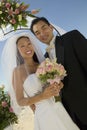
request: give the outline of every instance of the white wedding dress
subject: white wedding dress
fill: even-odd
[[[36,108],[34,118],[34,130],[79,130],[79,129],[72,120],[69,116],[65,109],[64,108],[61,102],[59,102],[55,103],[54,98],[49,98],[51,99],[43,100],[35,104],[36,106]],[[35,74],[31,74],[25,81],[24,84],[24,88],[28,95],[31,97],[37,94],[42,91],[42,86],[39,80],[36,76]]]

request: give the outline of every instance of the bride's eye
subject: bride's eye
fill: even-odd
[[[24,45],[20,46],[23,47],[24,47]]]
[[[32,45],[29,41],[28,46]]]
[[[20,48],[24,48],[26,46],[22,45],[21,44]]]

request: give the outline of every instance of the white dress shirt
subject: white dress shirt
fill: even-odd
[[[56,59],[56,55],[55,44],[55,37],[56,39],[55,35],[46,49],[47,53],[48,52],[50,60],[51,59]]]

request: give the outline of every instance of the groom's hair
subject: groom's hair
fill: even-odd
[[[39,22],[39,21],[43,21],[44,22],[48,25],[50,25],[49,21],[44,17],[39,17],[35,18],[34,20],[32,20],[30,28],[31,31],[34,35],[33,26]]]

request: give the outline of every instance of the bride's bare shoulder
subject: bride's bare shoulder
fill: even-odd
[[[23,63],[22,65],[15,67],[13,73],[19,73],[20,71],[21,74],[25,72],[25,68]]]

